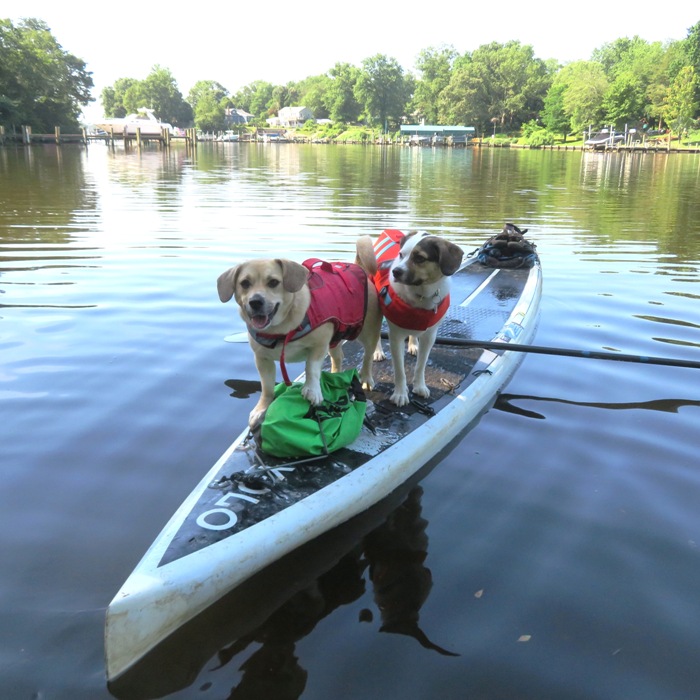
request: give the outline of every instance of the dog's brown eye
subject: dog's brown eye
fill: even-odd
[[[251,287],[251,283],[249,280],[245,279],[240,282],[240,286],[243,290],[247,290]]]
[[[269,288],[276,288],[280,283],[280,281],[276,279],[270,279],[267,284]]]
[[[413,259],[414,263],[418,264],[422,264],[426,262],[427,258],[423,256],[419,255],[415,255]]]

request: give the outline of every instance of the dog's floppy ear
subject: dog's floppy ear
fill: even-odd
[[[220,300],[224,303],[229,301],[234,294],[236,281],[240,267],[240,265],[231,268],[219,276],[217,280],[217,289]]]
[[[443,239],[438,239],[439,259],[439,263],[440,269],[443,275],[448,276],[453,275],[459,268],[462,262],[463,252],[461,248],[455,244]]]
[[[276,263],[282,268],[282,280],[285,291],[292,293],[298,292],[308,280],[308,270],[302,265],[293,261],[285,259],[276,259]]]

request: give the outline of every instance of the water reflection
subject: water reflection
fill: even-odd
[[[104,166],[109,181],[123,185],[138,192],[143,189],[158,193],[166,202],[168,192],[172,191],[172,184],[181,182],[187,171],[187,166],[193,161],[190,152],[180,148],[161,149],[145,148],[132,152],[115,151],[108,149],[100,153],[90,148],[89,159],[97,165]],[[93,174],[100,173],[97,169],[93,168]]]
[[[394,227],[435,229],[472,251],[510,219],[529,227],[543,260],[545,285],[538,343],[659,354],[659,335],[688,359],[698,350],[700,160],[695,156],[591,154],[501,149],[393,149],[288,145],[278,150],[248,144],[129,152],[97,145],[0,149],[0,325],[2,401],[3,547],[12,563],[2,573],[2,610],[12,611],[11,634],[4,634],[2,685],[22,697],[104,698],[101,615],[91,613],[80,633],[62,613],[103,607],[197,478],[242,427],[243,418],[225,427],[221,377],[233,377],[228,390],[243,400],[257,389],[250,350],[222,350],[222,337],[241,328],[219,313],[213,284],[221,269],[245,257],[277,255],[296,258],[352,255],[356,235]],[[367,671],[349,682],[356,697],[369,697],[373,687],[391,687],[397,697],[412,697],[429,686],[442,696],[554,697],[548,678],[587,697],[691,697],[698,685],[693,656],[696,650],[697,560],[698,491],[694,375],[590,362],[584,365],[532,357],[515,376],[523,395],[505,395],[473,440],[485,448],[445,458],[425,489],[474,495],[469,510],[443,508],[431,518],[431,561],[460,558],[427,595],[425,547],[419,542],[392,571],[411,574],[417,625],[409,620],[406,652],[420,655],[420,666],[396,658],[385,634],[378,600],[394,591],[391,573],[366,536],[390,511],[318,550],[306,549],[259,581],[260,590],[229,599],[167,648],[122,697],[149,697],[205,679],[181,697],[209,697],[205,682],[217,683],[217,700],[258,671],[238,670],[260,646],[255,640],[207,678],[202,669],[217,653],[250,636],[298,592],[310,636],[285,641],[292,694],[308,670],[305,693],[315,698],[353,668]],[[470,572],[486,563],[512,592],[479,619],[455,608],[448,590],[471,585]],[[522,611],[512,601],[533,607],[555,634],[513,654],[503,643]],[[464,542],[454,551],[455,528],[464,526],[464,512],[478,515],[494,558]],[[518,454],[555,470],[523,469],[502,430],[516,429]],[[418,629],[443,650],[464,652],[463,664],[421,647]],[[614,636],[626,650],[606,663],[601,652]],[[320,577],[343,559],[336,588]],[[313,623],[320,589],[326,596],[327,616]],[[463,461],[484,466],[477,481],[465,477]],[[496,476],[491,492],[478,491],[488,473]],[[387,588],[378,588],[370,576],[371,561]],[[597,402],[555,407],[578,397]],[[344,649],[343,658],[331,659],[334,644]],[[386,560],[399,556],[380,544]],[[504,415],[509,408],[533,420]]]
[[[678,413],[680,408],[689,406],[700,407],[700,401],[688,399],[661,399],[638,402],[622,402],[618,403],[600,402],[586,402],[569,400],[558,398],[502,393],[495,402],[494,409],[524,417],[544,420],[546,416],[542,414],[516,405],[516,401],[528,401],[543,402],[611,410],[641,410],[658,411],[668,413]]]
[[[371,586],[375,609],[363,608],[358,612],[358,623],[372,623],[379,616],[379,632],[407,635],[429,650],[445,656],[459,656],[429,639],[420,622],[420,613],[433,585],[431,571],[426,565],[428,550],[427,521],[422,515],[422,488],[416,485],[381,524],[367,534],[361,534],[394,499],[387,501],[279,561],[204,612],[149,654],[145,659],[109,687],[115,697],[132,700],[169,694],[194,683],[205,663],[214,655],[216,662],[209,672],[218,674],[233,663],[232,675],[242,674],[227,696],[232,700],[271,698],[290,700],[299,698],[307,685],[307,671],[297,653],[297,644],[313,632],[318,623],[341,607],[359,601]]]
[[[94,186],[86,172],[84,153],[76,149],[65,149],[49,146],[37,153],[33,148],[17,149],[0,149],[4,156],[0,161],[0,244],[8,243],[13,245],[35,243],[61,245],[68,243],[88,230],[91,214],[85,221],[85,212],[93,213],[97,206],[97,196]]]
[[[584,245],[589,256],[599,254],[613,243],[632,243],[646,262],[679,263],[700,260],[700,240],[695,234],[700,168],[684,156],[574,152],[508,151],[504,149],[400,149],[298,145],[271,148],[264,144],[236,144],[227,149],[204,143],[194,152],[179,147],[126,151],[95,144],[88,148],[4,149],[0,165],[0,239],[6,234],[4,224],[28,228],[13,232],[11,240],[32,236],[51,241],[51,228],[60,227],[53,240],[60,241],[64,229],[90,230],[91,217],[84,214],[100,208],[102,217],[121,211],[154,207],[161,214],[180,218],[184,228],[191,223],[190,209],[195,208],[206,225],[210,207],[229,200],[236,210],[227,224],[235,232],[238,218],[248,213],[257,217],[255,228],[239,230],[253,240],[266,229],[263,219],[269,218],[277,236],[307,225],[318,229],[318,237],[345,233],[348,227],[373,232],[389,226],[427,229],[448,234],[459,243],[468,243],[500,228],[503,220],[515,218],[539,230],[537,235],[565,232]]]
[[[226,386],[227,386],[232,390],[230,396],[239,399],[246,399],[256,393],[261,392],[261,385],[260,381],[232,379],[224,382]]]

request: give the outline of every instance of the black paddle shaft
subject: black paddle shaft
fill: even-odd
[[[608,352],[583,350],[519,344],[511,344],[503,342],[472,340],[444,337],[437,337],[436,344],[446,345],[459,347],[478,348],[502,351],[508,351],[550,355],[606,360],[654,365],[660,365],[700,369],[700,362],[696,361]]]
[[[438,336],[435,344],[457,347],[489,349],[499,351],[507,351],[550,355],[637,363],[644,364],[670,366],[700,369],[700,361],[696,361],[619,353],[561,348],[520,344],[512,344],[503,342],[444,337]],[[388,338],[388,333],[383,331],[381,335],[384,339]]]
[[[619,353],[539,346],[499,342],[443,337],[438,337],[435,344],[468,348],[476,348],[505,351],[594,359],[654,365],[670,366],[700,369],[700,361],[686,360]],[[247,342],[248,338],[247,331],[226,337],[227,342]],[[388,338],[388,333],[383,331],[381,335],[384,339]]]

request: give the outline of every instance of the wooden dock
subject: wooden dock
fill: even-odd
[[[83,128],[79,134],[67,134],[62,132],[60,127],[55,127],[54,134],[33,134],[31,126],[22,126],[20,134],[7,134],[4,127],[0,125],[0,146],[9,143],[19,143],[28,146],[34,143],[53,143],[58,145],[72,143],[78,143],[86,146],[93,142],[103,142],[113,147],[118,143],[123,143],[125,149],[134,147],[140,148],[147,144],[155,143],[164,148],[168,148],[174,141],[184,141],[187,147],[196,148],[197,140],[195,129],[186,129],[183,135],[174,135],[164,128],[160,134],[142,134],[141,130],[137,128],[135,133],[119,132],[112,129],[109,133],[90,134]]]

